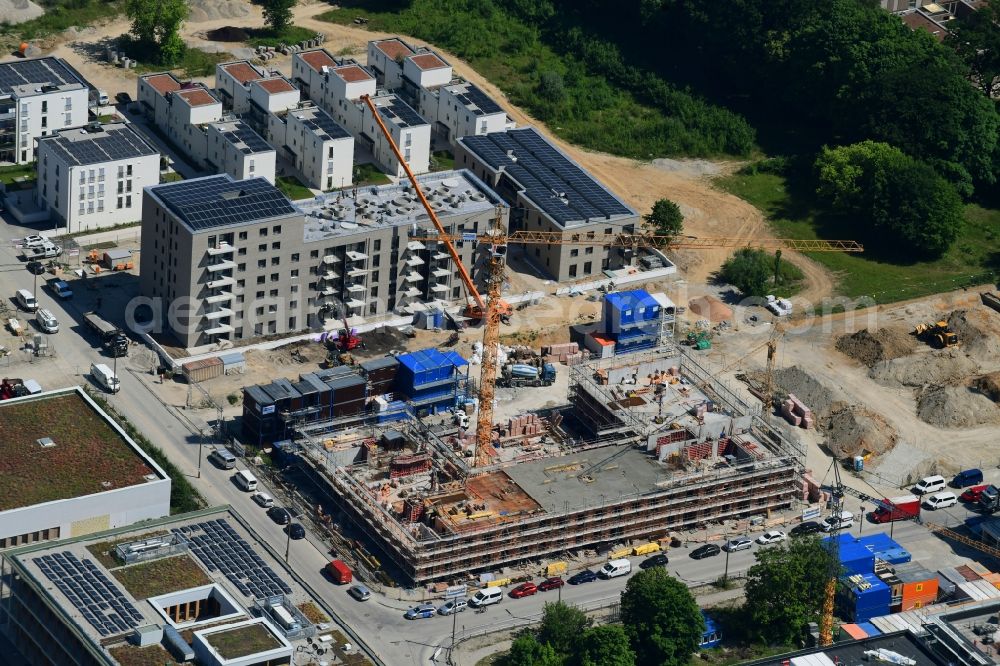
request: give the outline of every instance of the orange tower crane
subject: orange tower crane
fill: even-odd
[[[366,95],[360,98],[366,103],[434,226],[438,236],[420,237],[424,240],[440,242],[444,244],[469,295],[475,301],[466,308],[466,317],[484,321],[483,358],[480,378],[475,467],[483,467],[491,463],[494,394],[495,390],[497,349],[501,319],[510,314],[512,307],[501,298],[507,248],[509,244],[577,245],[611,247],[665,249],[693,249],[754,247],[766,249],[788,249],[805,252],[863,252],[862,244],[848,240],[812,240],[757,238],[705,238],[621,232],[601,233],[594,231],[571,233],[518,230],[507,232],[501,228],[499,206],[493,228],[486,234],[476,235],[474,241],[490,245],[489,268],[487,282],[487,300],[481,295],[454,246],[454,242],[470,240],[468,235],[448,234],[424,194],[415,176],[395,142],[374,101]]]

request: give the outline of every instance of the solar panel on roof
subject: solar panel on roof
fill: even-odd
[[[465,92],[456,95],[463,103],[475,105],[478,109],[477,115],[497,113],[503,112],[503,109],[491,98],[480,89],[474,85],[469,83]]]
[[[279,190],[262,178],[239,181],[234,181],[223,175],[178,182],[153,187],[152,190],[175,215],[197,231],[230,224],[243,224],[255,221],[294,214],[296,210]]]
[[[390,120],[399,119],[403,127],[412,127],[429,124],[422,117],[407,104],[397,97],[393,97],[388,104],[379,107],[380,112]]]

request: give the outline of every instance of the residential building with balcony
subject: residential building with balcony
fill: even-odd
[[[512,207],[511,228],[533,231],[555,232],[564,237],[612,239],[618,233],[633,233],[641,229],[641,220],[637,212],[626,204],[533,128],[529,127],[478,136],[458,138],[455,156],[455,168],[468,168],[492,188]],[[563,244],[545,245],[537,244],[524,248],[524,257],[558,282],[601,277],[606,270],[620,268],[634,263],[634,252],[628,248]]]
[[[209,88],[197,83],[182,83],[170,73],[158,73],[140,76],[138,80],[138,99],[144,110],[163,134],[178,147],[197,165],[204,165],[208,155],[207,124],[223,120],[223,103]]]
[[[340,327],[343,318],[416,313],[431,304],[440,307],[468,298],[446,251],[434,238],[433,226],[408,184],[333,193],[294,204],[263,178],[238,181],[225,174],[145,188],[140,285],[141,295],[157,300],[157,314],[183,347],[198,348],[224,340],[235,341],[270,335]],[[501,228],[506,229],[508,212],[499,196],[467,170],[422,175],[420,183],[448,233],[482,233],[492,227],[499,210]],[[459,244],[458,253],[475,278],[486,277],[484,250],[471,241]]]
[[[273,184],[275,180],[276,158],[276,150],[243,121],[236,120],[211,123],[205,127],[207,139],[207,155],[205,160],[210,170],[220,173],[230,174],[235,180],[240,180],[261,177]]]
[[[249,111],[251,96],[251,84],[269,77],[268,72],[247,60],[222,63],[216,65],[215,88],[225,109],[237,114],[243,114]]]
[[[253,81],[250,85],[250,102],[248,112],[242,116],[244,120],[276,148],[280,148],[281,144],[271,140],[269,125],[271,116],[298,107],[300,103],[301,93],[287,78],[279,75],[273,75],[269,78]]]
[[[62,129],[82,126],[88,122],[89,83],[62,58],[44,57],[0,63],[0,162],[29,163],[36,160],[37,139]]]
[[[395,142],[414,173],[424,173],[429,170],[431,125],[397,95],[378,88],[375,75],[355,60],[335,58],[323,48],[293,54],[293,82],[314,102],[328,112],[335,121],[344,127],[354,136],[358,146],[371,154],[376,165],[391,175],[402,177],[405,173],[392,151],[368,106],[361,98],[366,95],[372,99]]]
[[[60,131],[39,139],[38,148],[36,197],[38,205],[48,207],[52,219],[60,223],[68,233],[98,229],[140,220],[142,216],[142,188],[159,183],[159,153],[131,124],[120,122],[101,125],[95,124]]]
[[[326,111],[310,102],[282,112],[270,113],[267,136],[269,142],[277,148],[285,159],[294,166],[309,187],[324,190],[338,189],[349,186],[353,183],[354,138],[348,131],[334,121]]]

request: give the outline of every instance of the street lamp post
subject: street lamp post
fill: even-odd
[[[290,519],[289,522],[286,526],[286,548],[284,558],[286,565],[288,561],[290,549],[290,537],[291,529],[290,531],[291,523]]]
[[[200,429],[199,446],[198,464],[197,473],[197,478],[201,479],[202,455],[203,447],[204,443],[205,435],[204,429]]]
[[[726,555],[725,560],[725,568],[723,578],[723,586],[725,587],[728,583],[728,576],[729,558],[730,552],[729,543],[727,542],[724,546],[725,551]]]
[[[859,537],[860,537],[863,529],[863,525],[865,520],[865,512],[866,510],[864,505],[860,505],[859,528]]]

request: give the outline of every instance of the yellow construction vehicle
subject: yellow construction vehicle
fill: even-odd
[[[933,347],[940,349],[953,347],[957,346],[959,341],[957,333],[950,329],[947,321],[942,320],[932,324],[922,323],[916,326],[913,333],[917,338],[929,344]]]

